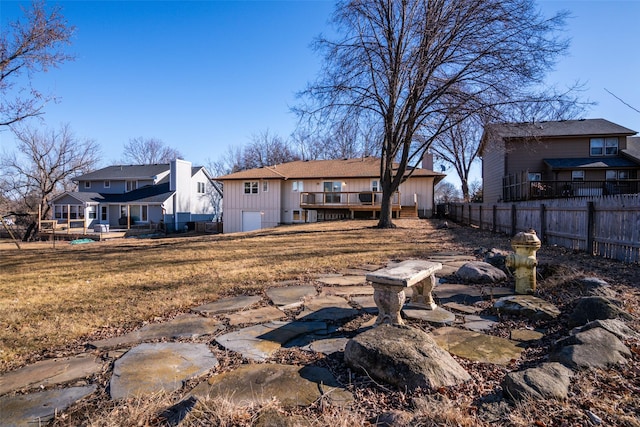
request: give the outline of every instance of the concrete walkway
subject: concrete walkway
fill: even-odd
[[[0,412],[3,426],[24,426],[48,419],[96,390],[92,380],[99,372],[111,374],[110,395],[113,400],[164,391],[169,393],[182,389],[189,379],[202,379],[193,391],[184,390],[185,395],[193,397],[226,393],[242,380],[237,375],[243,374],[245,388],[255,393],[238,392],[236,398],[242,402],[253,403],[276,397],[280,402],[308,403],[324,397],[339,405],[352,399],[349,392],[326,371],[318,368],[261,363],[236,369],[236,374],[216,375],[217,360],[207,344],[212,342],[253,362],[265,362],[281,348],[292,348],[329,354],[344,351],[347,339],[339,327],[348,322],[359,324],[359,332],[372,327],[377,309],[373,299],[373,289],[365,280],[365,273],[384,266],[365,265],[350,269],[339,275],[319,276],[313,285],[297,285],[291,281],[265,291],[265,296],[242,296],[222,299],[193,309],[191,313],[161,324],[150,324],[126,335],[88,343],[97,351],[70,357],[43,361],[0,376]],[[433,292],[438,308],[434,311],[405,308],[403,315],[409,322],[427,322],[435,328],[433,334],[446,350],[472,360],[501,364],[518,357],[523,348],[514,341],[498,339],[481,332],[490,328],[498,319],[478,315],[482,301],[512,294],[510,289],[487,286],[440,283]],[[444,274],[450,274],[471,258],[458,254],[440,254],[432,260],[442,263]],[[197,342],[178,342],[187,338]],[[292,387],[300,392],[290,395]]]

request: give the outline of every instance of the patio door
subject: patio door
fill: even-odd
[[[341,203],[341,196],[340,192],[342,191],[342,183],[338,181],[332,182],[326,180],[323,184],[323,190],[325,194],[325,203],[330,204],[337,204]]]

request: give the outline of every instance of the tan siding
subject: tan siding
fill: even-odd
[[[502,198],[502,178],[505,174],[504,163],[504,157],[505,153],[504,142],[493,142],[488,145],[483,152],[482,165],[483,195],[484,201],[490,203],[494,203]]]
[[[273,227],[280,223],[280,180],[268,180],[269,184],[269,188],[267,192],[262,192],[262,182],[260,182],[258,194],[244,195],[244,181],[224,181],[224,232],[227,233],[242,231],[242,211],[263,212],[262,223],[262,227]]]

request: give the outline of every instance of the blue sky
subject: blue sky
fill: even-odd
[[[321,59],[309,48],[313,38],[321,33],[330,33],[329,19],[334,7],[332,1],[61,1],[65,18],[77,28],[71,48],[77,59],[36,77],[35,87],[59,96],[59,103],[47,105],[44,126],[55,127],[68,122],[78,136],[94,139],[101,145],[105,165],[121,158],[123,145],[133,137],[156,137],[182,152],[186,159],[200,165],[216,159],[230,147],[247,144],[252,136],[267,131],[286,137],[294,130],[296,119],[288,110],[296,103],[295,94],[317,75]],[[567,8],[574,17],[567,22],[566,35],[573,40],[569,55],[562,59],[547,81],[562,88],[580,80],[586,84],[585,98],[599,103],[584,115],[590,118],[602,117],[640,132],[640,115],[606,92],[606,88],[640,110],[640,56],[637,51],[640,44],[640,0],[574,1],[541,0],[539,4],[545,14]],[[0,23],[4,25],[20,15],[19,5],[29,2],[2,0],[0,4]],[[12,134],[0,131],[0,147],[11,149],[14,143]]]

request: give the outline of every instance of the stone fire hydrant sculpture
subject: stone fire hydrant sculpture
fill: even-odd
[[[537,265],[536,252],[541,246],[541,242],[537,236],[535,230],[528,230],[530,231],[517,233],[512,240],[512,246],[516,254],[509,254],[505,261],[507,266],[515,269],[515,275],[516,279],[515,290],[516,294],[529,294],[534,292],[536,288],[536,267]]]

